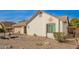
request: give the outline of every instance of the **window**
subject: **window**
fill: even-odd
[[[47,33],[52,33],[56,31],[56,25],[54,24],[47,24]]]

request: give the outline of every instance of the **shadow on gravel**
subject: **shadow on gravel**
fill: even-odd
[[[76,42],[73,40],[65,40],[67,41],[63,42],[64,43],[72,45],[76,45]]]
[[[11,37],[7,36],[0,36],[0,39],[9,39],[18,38],[18,36],[9,36]]]

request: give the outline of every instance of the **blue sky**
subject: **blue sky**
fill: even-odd
[[[0,10],[0,21],[12,21],[17,22],[22,20],[31,18],[38,10]],[[79,10],[42,10],[53,15],[58,16],[68,16],[69,18],[70,19],[75,18],[79,18]]]

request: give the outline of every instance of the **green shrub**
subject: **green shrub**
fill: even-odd
[[[65,33],[59,32],[55,32],[54,35],[55,39],[60,42],[65,42]]]
[[[4,29],[0,29],[0,33],[3,33],[4,31]]]

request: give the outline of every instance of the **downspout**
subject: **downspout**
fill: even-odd
[[[59,18],[58,25],[58,31],[60,34],[60,20]]]
[[[60,19],[59,17],[58,25],[58,29],[59,35],[58,36],[60,40]]]

